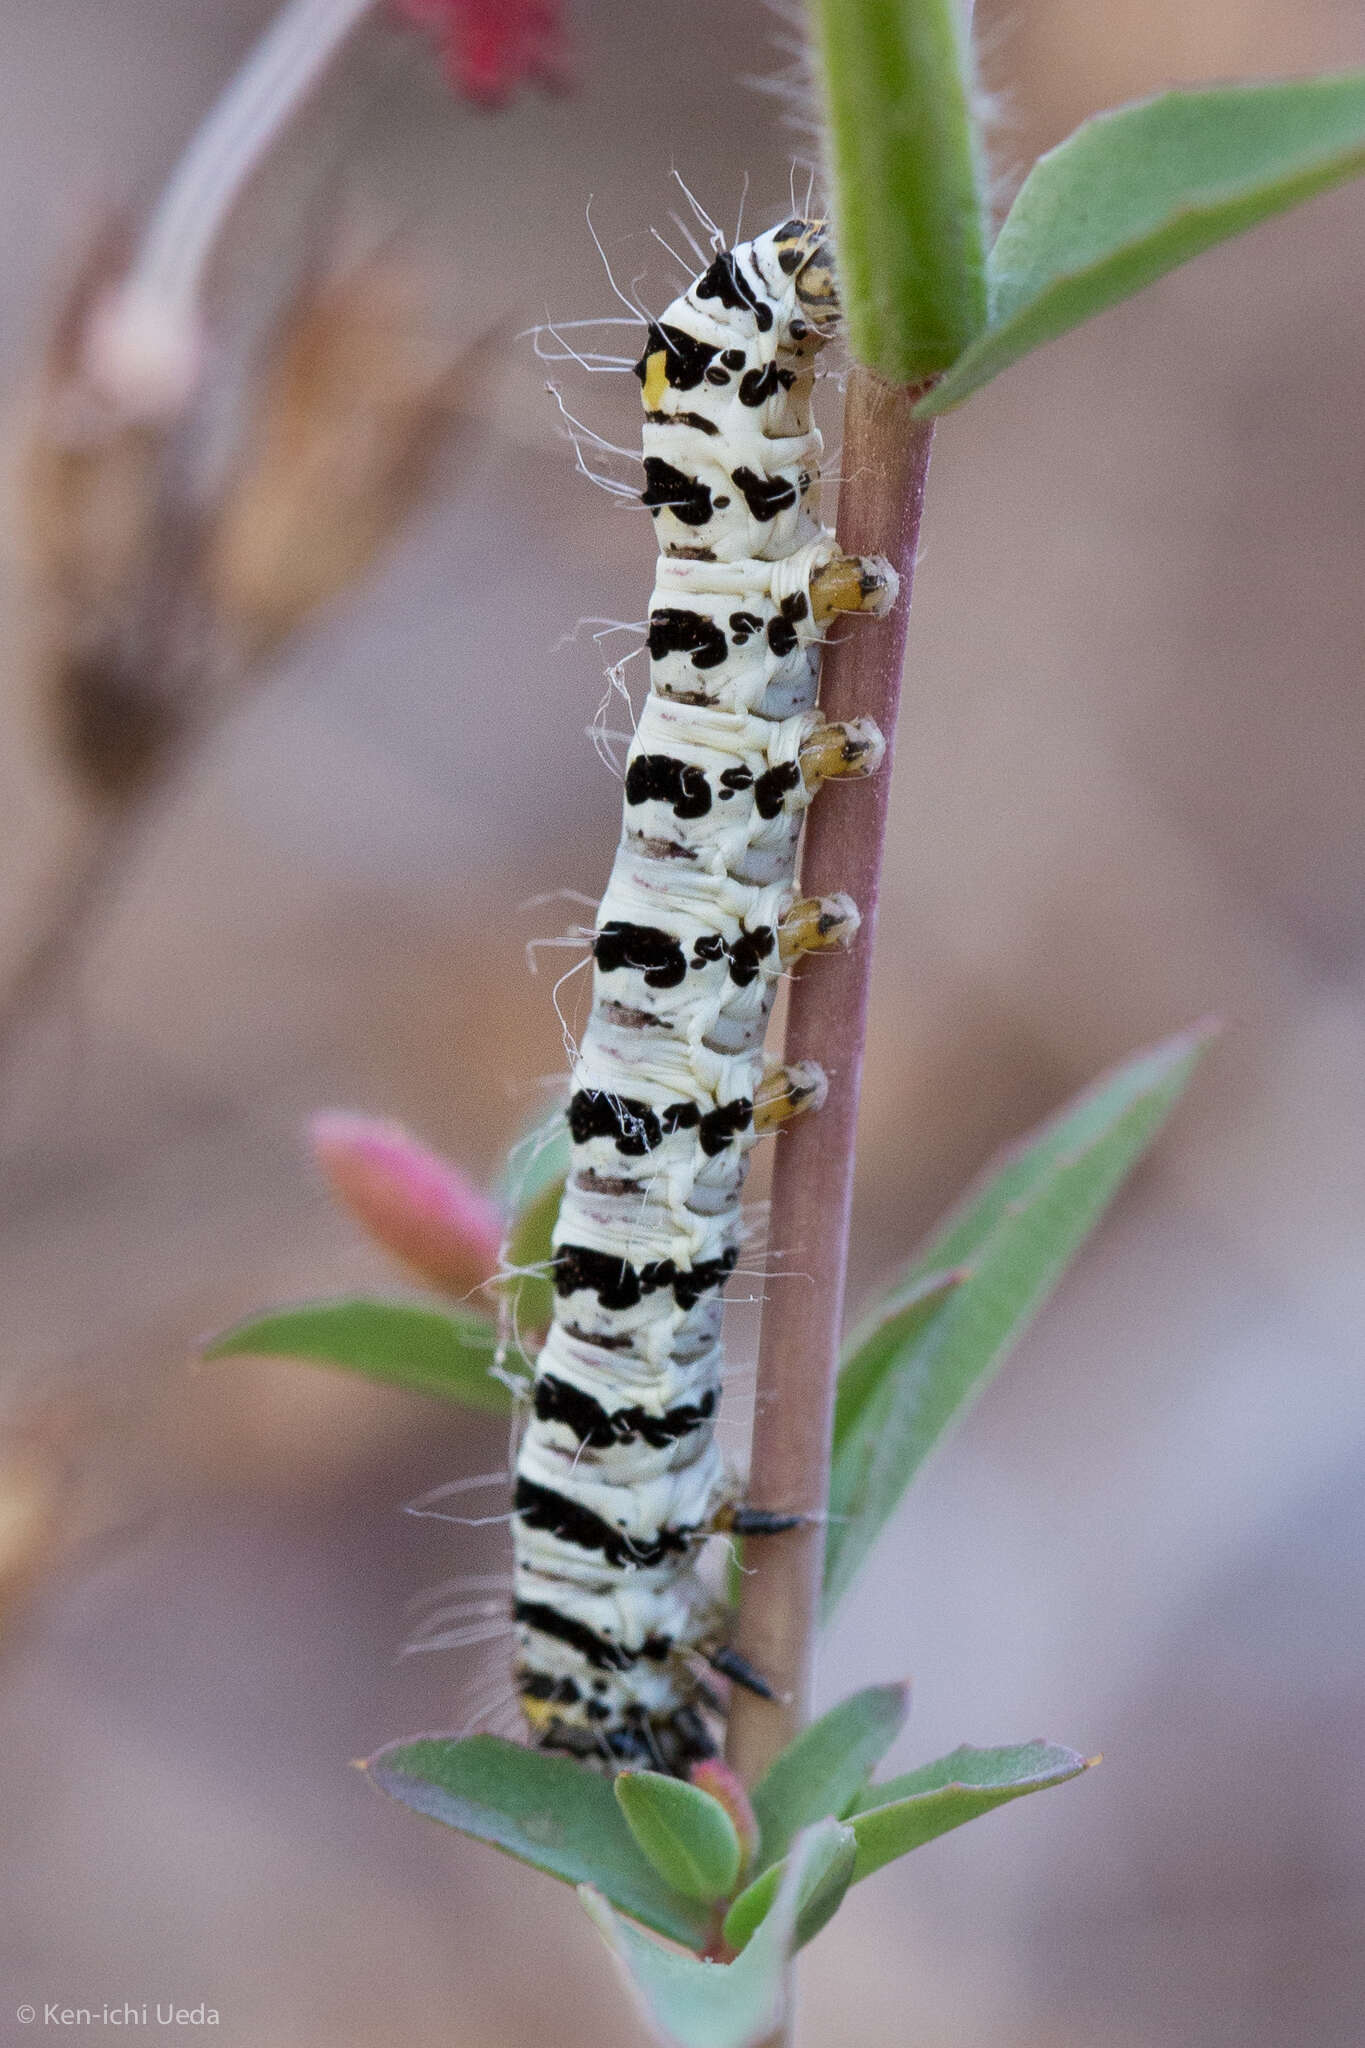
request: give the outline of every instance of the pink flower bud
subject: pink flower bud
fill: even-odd
[[[498,1204],[455,1167],[422,1145],[396,1123],[344,1112],[325,1111],[312,1118],[310,1129],[314,1152],[332,1193],[377,1243],[429,1283],[460,1297],[486,1282],[497,1269],[506,1220]]]
[[[559,0],[394,0],[399,13],[414,24],[433,33],[441,49],[445,69],[457,91],[485,105],[502,104],[522,81],[552,87],[564,84],[566,74]]]
[[[747,1792],[740,1778],[730,1766],[718,1756],[696,1762],[691,1766],[689,1777],[692,1784],[717,1800],[730,1816],[741,1844],[745,1869],[751,1863],[759,1845],[759,1830],[757,1820]]]

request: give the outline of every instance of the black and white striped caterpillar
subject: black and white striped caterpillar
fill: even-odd
[[[775,1520],[744,1508],[712,1436],[721,1387],[721,1290],[736,1261],[747,1156],[757,1134],[824,1098],[819,1068],[765,1066],[762,1042],[779,975],[802,953],[849,942],[859,917],[848,897],[801,901],[793,888],[802,812],[823,779],[873,772],[884,746],[871,721],[827,726],[815,709],[821,633],[836,612],[884,613],[895,600],[897,576],[882,558],[848,558],[808,508],[822,447],[809,415],[816,354],[839,324],[838,297],[822,223],[794,219],[719,255],[649,330],[642,361],[645,492],[662,550],[647,629],[652,681],[627,762],[622,838],[594,931],[593,1010],[573,1067],[571,1170],[553,1241],[554,1321],[536,1364],[531,1411],[517,1455],[514,1504],[516,1683],[534,1741],[615,1767],[637,1763],[681,1774],[715,1747],[705,1716],[716,1704],[697,1662],[765,1690],[725,1645],[725,1611],[694,1570],[702,1540],[721,1527],[757,1533]]]

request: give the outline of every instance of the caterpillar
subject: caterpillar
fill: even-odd
[[[840,324],[837,287],[824,223],[795,218],[721,253],[648,330],[642,359],[644,492],[661,550],[647,628],[651,683],[626,763],[622,836],[594,929],[592,1014],[574,1058],[570,1105],[571,1167],[553,1239],[554,1320],[535,1364],[530,1411],[516,1457],[513,1513],[515,1681],[532,1742],[616,1769],[637,1763],[680,1775],[716,1749],[710,1721],[723,1710],[701,1665],[765,1693],[767,1685],[726,1644],[726,1611],[695,1569],[703,1541],[721,1529],[754,1535],[792,1522],[746,1506],[713,1438],[721,1385],[721,1292],[738,1256],[741,1188],[755,1138],[825,1097],[818,1066],[766,1064],[762,1043],[779,976],[804,953],[851,942],[859,914],[847,896],[802,900],[793,886],[803,810],[825,779],[873,773],[885,748],[872,721],[824,724],[815,706],[821,636],[837,613],[883,614],[896,599],[897,575],[883,558],[846,557],[813,512],[822,442],[809,417],[816,354]]]

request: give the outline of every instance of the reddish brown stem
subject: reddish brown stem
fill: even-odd
[[[859,1094],[894,736],[932,424],[912,418],[916,391],[892,387],[857,365],[848,382],[837,534],[844,550],[889,556],[901,576],[900,599],[889,619],[846,626],[825,655],[819,703],[829,720],[873,716],[889,742],[887,760],[872,782],[825,789],[811,807],[802,862],[803,892],[849,892],[862,911],[862,928],[851,952],[811,963],[794,981],[787,1028],[786,1059],[818,1059],[830,1078],[829,1097],[820,1112],[799,1118],[778,1136],[768,1244],[780,1256],[763,1315],[748,1499],[760,1508],[821,1516],[827,1500],[833,1408],[842,1320]],[[749,1542],[735,1645],[784,1698],[776,1705],[735,1690],[729,1718],[729,1760],[750,1785],[808,1718],[824,1549],[822,1521]]]

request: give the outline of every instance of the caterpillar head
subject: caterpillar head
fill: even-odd
[[[776,231],[775,248],[782,271],[792,278],[799,306],[811,327],[822,337],[829,337],[840,324],[841,311],[829,224],[822,220],[807,221],[794,218]]]

